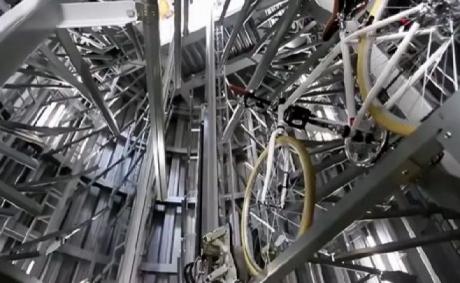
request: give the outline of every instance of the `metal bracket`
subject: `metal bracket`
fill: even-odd
[[[225,225],[217,228],[203,236],[203,249],[202,256],[208,264],[202,265],[207,267],[205,272],[206,274],[204,282],[213,282],[216,280],[220,280],[220,282],[233,283],[238,281],[236,268],[231,249],[231,230],[229,225]]]
[[[408,160],[401,165],[400,164],[398,171],[401,173],[394,176],[395,183],[402,185],[405,185],[415,180],[420,174],[423,170],[423,168],[418,164],[410,159],[408,159]]]
[[[417,181],[422,175],[425,172],[431,168],[438,163],[443,155],[443,148],[439,142],[434,140],[422,147],[423,148],[419,151],[425,154],[417,154],[412,156],[399,166],[399,170],[400,174],[395,174],[394,179],[396,184],[405,185]]]
[[[225,226],[222,226],[215,229],[215,230],[203,236],[203,240],[205,243],[209,243],[215,240],[224,236],[227,232],[227,230]]]
[[[114,25],[123,26],[129,23],[138,21],[142,14],[141,12],[143,7],[142,3],[131,1],[115,1],[113,2],[100,2],[78,3],[62,3],[59,7],[62,17],[61,22],[57,24],[57,28],[89,27],[100,26],[107,26]]]

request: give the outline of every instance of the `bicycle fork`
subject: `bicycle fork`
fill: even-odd
[[[264,179],[262,193],[260,197],[260,202],[265,203],[267,191],[268,191],[268,186],[269,186],[272,173],[273,169],[274,151],[275,151],[276,141],[277,136],[283,133],[284,131],[283,129],[279,128],[272,132],[269,140],[268,149],[267,161],[266,174]]]

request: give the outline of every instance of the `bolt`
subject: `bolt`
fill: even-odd
[[[447,139],[451,138],[452,134],[450,131],[446,131],[444,134],[444,138]]]
[[[134,17],[135,17],[135,11],[131,9],[130,9],[126,11],[127,16],[131,18]]]
[[[406,169],[402,171],[401,174],[406,176],[407,175],[409,174],[409,171]]]

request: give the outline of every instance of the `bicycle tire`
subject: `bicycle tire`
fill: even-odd
[[[304,180],[304,200],[300,226],[296,237],[298,237],[304,234],[312,224],[314,211],[315,197],[315,174],[306,146],[300,141],[292,137],[286,136],[281,136],[276,139],[276,145],[287,145],[291,147],[298,156],[301,164]],[[265,149],[257,160],[253,170],[249,177],[245,191],[241,223],[241,234],[243,250],[243,253],[248,270],[254,276],[260,276],[263,274],[263,270],[256,262],[249,251],[248,234],[247,227],[248,222],[250,198],[259,169],[264,166],[268,153],[268,149]]]
[[[375,100],[368,110],[370,114],[379,125],[394,133],[398,134],[402,136],[407,136],[413,133],[418,126],[418,123],[414,123],[399,117],[387,110],[383,106],[379,101]],[[359,90],[363,100],[365,100],[371,88],[371,83],[369,65],[369,61],[373,40],[366,36],[362,36],[359,41],[357,55],[357,67],[356,73]],[[384,0],[376,0],[373,4],[370,11],[370,17],[374,17],[380,13],[383,8],[384,10],[388,2]]]

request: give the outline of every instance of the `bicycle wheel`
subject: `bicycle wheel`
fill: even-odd
[[[371,33],[366,34],[360,38],[358,47],[357,70],[357,80],[361,96],[365,99],[373,93],[378,96],[368,110],[376,122],[390,131],[403,136],[411,134],[417,127],[421,121],[458,89],[455,35],[458,29],[459,4],[441,0],[423,4],[422,1],[401,0],[397,2],[393,0],[376,0],[373,4],[369,15],[373,23],[394,18],[395,20]],[[415,11],[418,7],[423,7],[419,11],[400,17],[401,12]],[[400,54],[399,60],[391,60],[394,54]],[[390,71],[387,76],[383,75],[386,66]],[[407,34],[413,35],[404,39]]]
[[[299,236],[306,232],[312,222],[315,199],[315,174],[308,154],[305,147],[300,141],[288,136],[281,136],[276,139],[274,160],[272,176],[264,203],[260,202],[266,165],[268,150],[264,150],[258,159],[248,181],[245,193],[242,214],[241,231],[243,250],[246,263],[251,275],[259,276],[267,264]]]

